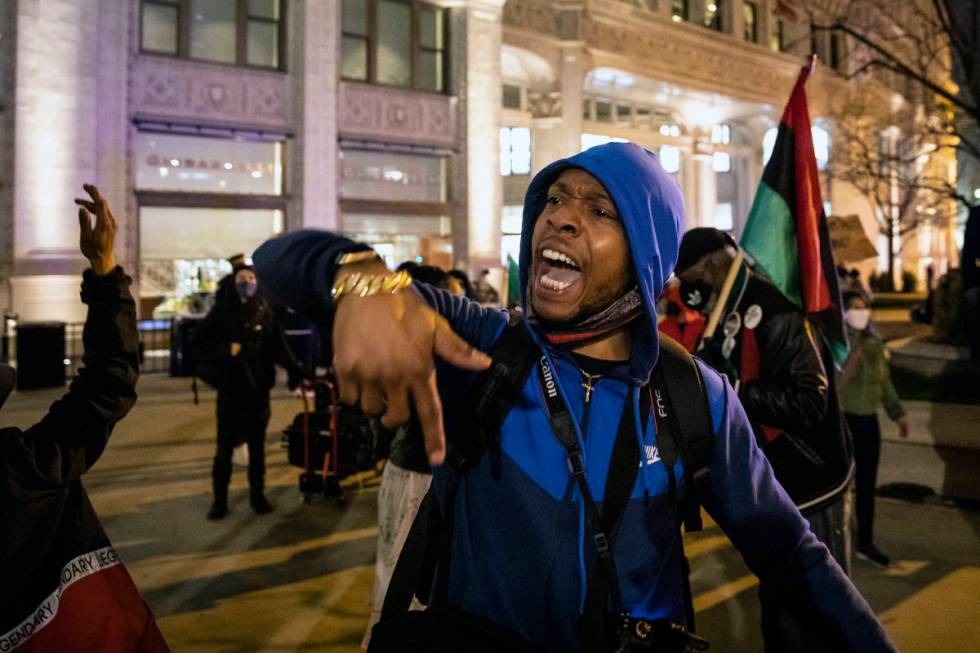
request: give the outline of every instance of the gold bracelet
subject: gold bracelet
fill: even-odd
[[[364,297],[382,294],[395,294],[412,284],[412,278],[405,270],[399,272],[376,274],[353,272],[335,281],[331,289],[331,295],[334,302],[338,302],[341,298],[347,295],[356,295],[360,297]]]
[[[338,268],[342,266],[369,260],[375,260],[382,261],[381,257],[373,250],[363,250],[365,251],[352,252],[346,253],[339,257],[336,264]]]

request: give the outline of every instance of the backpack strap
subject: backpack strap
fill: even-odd
[[[660,355],[653,376],[652,400],[657,427],[657,446],[668,475],[668,492],[678,523],[683,523],[686,532],[696,532],[703,528],[700,512],[700,498],[709,491],[711,454],[714,438],[710,407],[701,373],[693,357],[675,340],[660,334]],[[687,627],[693,632],[695,626],[689,562],[682,552]],[[684,473],[686,492],[683,500],[678,500],[674,467],[679,455]],[[681,406],[691,407],[687,410],[677,409]]]
[[[537,348],[520,316],[512,314],[507,325],[491,349],[493,365],[478,377],[470,394],[472,410],[470,424],[476,427],[473,437],[449,444],[446,457],[447,477],[444,511],[441,511],[432,485],[422,501],[393,573],[382,609],[382,619],[389,618],[408,610],[414,595],[427,604],[445,603],[448,593],[448,575],[453,533],[455,498],[460,482],[467,471],[478,463],[497,438],[499,429],[529,375]]]
[[[667,437],[657,439],[662,459],[665,451],[675,459],[679,455],[683,465],[686,485],[688,489],[685,500],[681,502],[685,532],[699,532],[703,527],[700,516],[700,496],[707,492],[710,484],[710,466],[714,435],[709,403],[703,379],[694,358],[677,342],[665,336],[660,337],[660,356],[654,372],[658,427]],[[681,406],[692,407],[686,410],[674,409]],[[661,443],[661,439],[673,441]]]

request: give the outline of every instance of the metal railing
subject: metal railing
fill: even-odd
[[[173,319],[139,320],[137,326],[139,337],[139,360],[141,373],[166,373],[170,371],[171,341]],[[76,377],[81,366],[84,354],[83,334],[84,322],[65,323],[65,355],[64,359],[66,378],[70,379]],[[9,331],[7,349],[11,361],[16,360],[17,342],[17,333],[15,327]]]

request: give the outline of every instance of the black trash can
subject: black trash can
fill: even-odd
[[[33,323],[18,323],[17,328],[17,387],[21,390],[64,386],[66,379],[66,365],[65,322],[35,322]]]
[[[192,352],[193,329],[203,321],[203,317],[181,316],[173,320],[171,330],[170,371],[170,377],[186,377],[195,375],[196,365]]]

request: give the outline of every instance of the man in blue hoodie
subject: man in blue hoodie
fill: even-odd
[[[654,305],[676,261],[684,214],[681,192],[654,155],[635,145],[613,143],[550,164],[533,179],[526,196],[520,259],[523,318],[545,363],[532,371],[502,422],[495,456],[485,456],[465,473],[455,494],[447,600],[455,608],[508,629],[524,640],[550,651],[583,651],[580,629],[587,587],[598,557],[588,525],[582,493],[570,474],[566,451],[551,428],[542,379],[551,375],[572,422],[584,459],[587,486],[596,503],[601,503],[621,415],[631,417],[643,457],[612,546],[622,604],[632,617],[687,622],[682,546],[675,507],[669,497],[669,473],[657,453],[656,422],[641,415],[641,391],[647,386],[660,352]],[[469,435],[460,416],[471,380],[491,363],[486,355],[507,325],[507,315],[419,283],[409,287],[380,263],[365,246],[325,232],[299,231],[268,241],[253,255],[259,277],[286,304],[322,322],[333,318],[335,361],[343,401],[357,404],[389,425],[406,421],[413,401],[423,429],[442,509],[446,492],[445,447]],[[868,606],[808,528],[757,447],[743,409],[728,383],[701,363],[714,431],[708,491],[700,499],[762,581],[777,590],[835,651],[894,651]],[[683,479],[679,461],[672,477]]]

